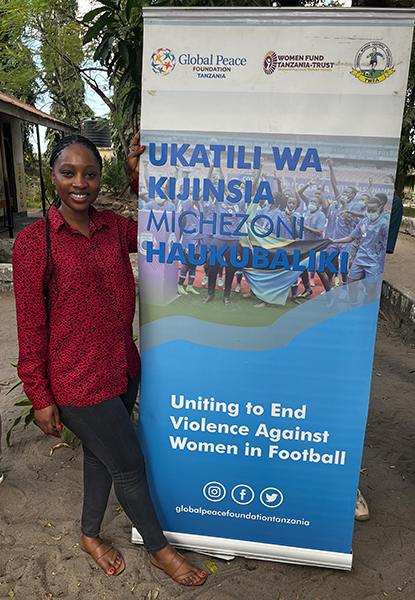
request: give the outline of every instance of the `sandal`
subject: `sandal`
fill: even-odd
[[[120,575],[125,569],[125,564],[120,552],[110,545],[104,542],[103,541],[100,545],[91,552],[88,551],[81,547],[86,553],[90,554],[95,561],[104,571],[107,575],[116,576]],[[110,552],[113,554],[107,558],[111,559],[115,561],[118,554],[119,554],[121,558],[121,562],[118,567],[112,566],[109,567],[115,571],[113,573],[109,573],[102,564],[100,564],[101,559]]]
[[[151,555],[150,560],[153,565],[158,568],[164,571],[168,575],[176,582],[183,585],[190,586],[197,586],[201,585],[206,581],[207,575],[201,577],[198,581],[188,584],[184,582],[185,579],[195,574],[195,571],[189,570],[184,573],[176,575],[176,574],[187,560],[179,553],[177,551],[175,555],[172,559],[168,564],[164,567],[157,562]]]

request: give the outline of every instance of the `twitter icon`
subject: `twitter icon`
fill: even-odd
[[[272,487],[268,487],[263,490],[260,495],[260,500],[262,504],[268,508],[275,508],[281,505],[283,501],[283,495],[281,491],[276,488]]]

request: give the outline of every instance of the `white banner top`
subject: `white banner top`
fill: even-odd
[[[241,8],[229,9],[166,9],[144,8],[145,24],[158,48],[171,48],[173,59],[170,77],[154,77],[151,56],[143,56],[143,113],[142,129],[148,129],[165,111],[168,98],[168,116],[178,129],[193,131],[253,131],[265,133],[323,135],[347,135],[395,137],[400,125],[405,95],[414,16],[414,11],[399,10],[319,9]],[[363,62],[373,50],[385,56],[387,63],[382,85],[376,85],[376,94],[370,81],[362,81]],[[328,27],[336,27],[337,44],[333,44],[333,37],[324,35]],[[384,114],[384,96],[388,96],[389,112]],[[361,109],[356,111],[356,95],[360,96]],[[183,92],[185,87],[187,108],[183,111]],[[241,119],[245,109],[250,112],[250,119]],[[379,120],[379,127],[374,130],[372,118]],[[207,33],[212,26],[216,28],[214,37]],[[265,60],[269,62],[268,72],[264,67]],[[217,77],[216,85],[212,85],[212,77]],[[278,92],[278,106],[274,104]],[[220,27],[224,27],[222,37]]]

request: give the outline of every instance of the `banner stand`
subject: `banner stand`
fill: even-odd
[[[144,7],[144,26],[141,143],[147,148],[140,161],[138,261],[140,296],[140,335],[142,370],[138,435],[145,459],[149,488],[162,527],[172,545],[230,560],[233,556],[348,570],[352,567],[352,538],[368,409],[379,304],[414,28],[414,11],[395,9],[172,8]],[[132,543],[142,540],[133,530]]]
[[[351,570],[353,555],[339,552],[331,552],[261,543],[213,537],[209,536],[190,535],[173,532],[164,532],[168,541],[176,547],[215,557],[224,560],[231,560],[237,556],[241,556],[250,559],[263,560],[294,564],[346,570]],[[142,538],[134,527],[132,533],[132,543],[142,544]],[[229,550],[229,554],[225,551]]]

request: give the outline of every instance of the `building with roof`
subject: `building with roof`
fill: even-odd
[[[39,126],[44,126],[62,133],[63,135],[76,133],[76,129],[70,125],[60,120],[18,100],[0,92],[0,233],[8,232],[9,237],[13,237],[13,230],[16,217],[26,215],[27,211],[23,148],[21,125],[21,121],[26,121],[35,125],[37,134],[40,180],[43,210],[45,211],[46,205],[42,171]]]

